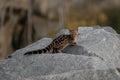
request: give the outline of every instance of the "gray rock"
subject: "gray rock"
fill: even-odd
[[[120,45],[120,41],[116,35],[116,34],[113,33],[109,31],[107,31],[103,28],[83,27],[79,27],[79,32],[78,41],[76,46],[69,46],[62,51],[63,53],[54,54],[50,53],[46,54],[39,54],[27,56],[22,55],[25,53],[25,52],[35,50],[46,47],[52,40],[51,38],[44,38],[22,49],[18,50],[14,53],[10,56],[12,57],[5,60],[0,61],[0,80],[120,80],[120,75],[115,68],[118,67],[119,67],[119,55],[120,51],[119,49]],[[56,35],[67,34],[69,33],[68,30],[62,30]]]
[[[118,34],[117,33],[112,27],[108,26],[103,27],[97,26],[92,27],[95,29],[103,29],[114,34]]]
[[[68,48],[64,50],[69,53],[74,53],[77,49],[78,54],[82,54],[80,53],[87,54],[83,52],[86,52],[87,50],[87,53],[90,53],[86,55],[91,55],[100,56],[98,57],[105,59],[103,60],[107,61],[108,64],[106,64],[110,67],[120,67],[120,61],[119,63],[120,56],[119,58],[120,54],[119,55],[120,51],[120,48],[119,50],[120,45],[120,41],[117,33],[115,33],[116,31],[111,28],[107,27],[101,27],[98,26],[94,27],[79,27],[79,33],[77,45],[80,47],[74,48],[70,48],[70,46],[68,50]],[[64,34],[66,32],[64,29],[65,32],[62,32]],[[61,31],[60,33],[57,34],[61,34]]]
[[[120,40],[120,34],[119,34],[117,36]]]
[[[112,27],[106,26],[108,27],[103,27],[103,29],[114,34],[118,34],[117,33]]]
[[[119,50],[120,45],[120,41],[118,37],[117,38],[116,34],[114,34],[108,31],[104,30],[104,28],[98,29],[86,29],[89,31],[85,32],[84,33],[83,28],[79,28],[79,34],[80,34],[78,38],[78,45],[80,45],[86,49],[89,53],[94,53],[98,55],[104,59],[108,64],[106,64],[110,67],[119,67],[120,65],[120,61],[119,63],[120,57],[119,59],[120,53],[120,48]]]
[[[56,74],[44,76],[40,76],[28,78],[22,79],[20,80],[27,80],[25,79],[30,80],[119,80],[120,78],[120,77],[116,75],[115,71],[111,69],[109,70],[100,70],[89,69],[85,70],[72,71],[65,73],[60,74]]]

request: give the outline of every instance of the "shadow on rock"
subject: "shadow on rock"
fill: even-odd
[[[62,50],[63,53],[67,54],[80,55],[90,56],[94,57],[98,57],[102,60],[104,60],[102,57],[94,53],[90,53],[82,46],[74,45],[76,46],[69,46]]]

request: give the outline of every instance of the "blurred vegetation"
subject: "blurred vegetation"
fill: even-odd
[[[108,20],[107,19],[106,15],[97,7],[95,7],[91,10],[86,10],[88,9],[84,10],[83,9],[75,10],[74,10],[70,12],[66,15],[65,24],[66,22],[66,27],[69,28],[74,28],[80,26],[94,26],[100,24],[98,25],[102,24],[106,24],[104,23]]]
[[[106,23],[106,25],[110,26],[114,29],[120,34],[120,8],[106,8],[108,9],[104,9],[104,11],[108,19]]]

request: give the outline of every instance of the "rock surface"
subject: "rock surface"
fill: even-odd
[[[51,38],[44,38],[22,49],[18,50],[10,56],[12,56],[12,57],[5,60],[0,61],[0,80],[120,80],[120,75],[118,71],[117,72],[116,67],[120,67],[120,54],[120,48],[119,50],[120,44],[120,39],[116,36],[118,35],[112,28],[108,27],[104,27],[102,28],[98,26],[99,27],[79,27],[79,32],[78,41],[76,46],[69,46],[63,50],[63,53],[54,54],[50,53],[46,54],[39,54],[27,56],[24,56],[23,54],[28,51],[37,50],[37,49],[46,47],[52,40]],[[61,34],[67,34],[69,33],[68,30],[62,30],[55,36],[59,36]]]

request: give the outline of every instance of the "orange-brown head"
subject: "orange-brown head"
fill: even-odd
[[[71,38],[73,39],[72,43],[76,43],[77,42],[78,34],[78,29],[71,29],[73,30],[69,30]]]
[[[69,31],[71,36],[75,38],[78,37],[78,29],[70,29]]]

